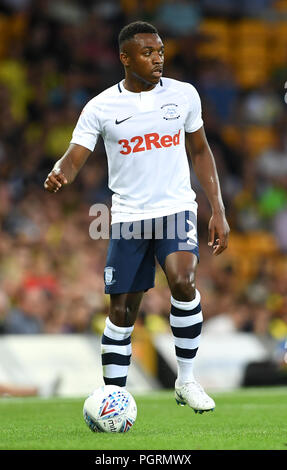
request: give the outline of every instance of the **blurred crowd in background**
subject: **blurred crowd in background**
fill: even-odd
[[[164,76],[189,82],[196,86],[201,96],[206,133],[217,163],[231,233],[228,251],[218,257],[213,257],[207,245],[207,227],[210,215],[208,202],[195,177],[191,176],[199,205],[198,226],[200,241],[200,259],[197,282],[201,295],[206,328],[218,331],[252,331],[258,336],[274,339],[283,354],[287,333],[287,98],[287,0],[259,0],[246,1],[226,0],[168,0],[102,0],[1,0],[0,5],[0,328],[1,333],[85,333],[100,332],[109,307],[109,298],[104,293],[103,273],[108,240],[91,240],[89,229],[92,219],[88,212],[93,203],[111,204],[111,193],[107,186],[107,162],[101,140],[73,184],[56,194],[47,193],[43,187],[44,180],[56,161],[67,149],[74,126],[83,107],[89,99],[123,78],[123,68],[119,60],[117,37],[120,30],[127,23],[139,19],[151,22],[158,28],[166,49]],[[150,331],[169,331],[170,294],[163,272],[158,267],[155,288],[146,293],[142,302],[139,322]]]

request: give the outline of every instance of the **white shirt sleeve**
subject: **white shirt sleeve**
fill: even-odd
[[[70,143],[81,145],[93,151],[96,145],[99,136],[101,132],[97,108],[89,101],[86,106],[83,108],[73,132],[71,141]]]
[[[203,126],[202,113],[201,100],[199,95],[196,89],[191,85],[189,83],[186,91],[186,95],[188,100],[189,107],[189,111],[186,118],[185,125],[185,132],[190,133],[195,132]]]

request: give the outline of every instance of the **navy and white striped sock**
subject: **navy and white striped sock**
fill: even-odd
[[[133,326],[129,327],[119,327],[113,324],[107,316],[105,329],[102,337],[101,348],[101,352],[103,371],[103,377],[105,385],[117,385],[121,387],[125,387],[128,373],[128,369],[131,361],[131,355],[132,351],[131,344],[131,334],[134,328]]]
[[[194,380],[193,371],[193,362],[199,346],[203,319],[200,302],[200,294],[198,290],[196,290],[196,296],[192,301],[186,302],[176,300],[171,295],[171,304],[170,323],[174,338],[176,359],[177,359],[178,371],[178,377],[177,379],[178,385]]]

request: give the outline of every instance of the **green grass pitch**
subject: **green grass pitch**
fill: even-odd
[[[173,396],[173,391],[154,392],[147,395],[135,395],[138,411],[136,423],[130,431],[124,434],[101,434],[91,432],[85,423],[82,414],[84,398],[60,398],[46,399],[26,398],[22,399],[8,398],[0,398],[0,450],[167,450],[287,450],[287,387],[263,388],[241,389],[237,391],[211,394],[216,402],[216,408],[214,412],[195,414],[193,410],[186,406],[182,407],[177,405]]]

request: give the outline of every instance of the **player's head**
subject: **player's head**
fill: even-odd
[[[147,22],[137,21],[127,25],[120,31],[119,36],[120,59],[124,66],[127,74],[131,75],[138,79],[151,84],[155,84],[159,82],[162,73],[164,57],[164,46],[156,28]]]

